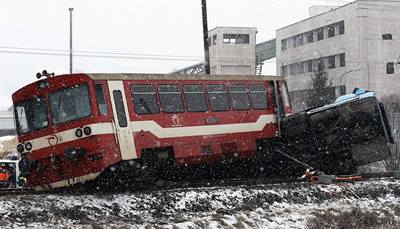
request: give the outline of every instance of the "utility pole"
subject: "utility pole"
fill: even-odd
[[[210,67],[209,48],[208,30],[207,17],[207,9],[206,0],[201,0],[202,7],[202,11],[203,29],[203,38],[204,46],[205,64],[205,74],[208,75],[210,74]]]
[[[72,48],[73,48],[72,43],[72,13],[74,9],[73,8],[69,8],[70,16],[70,64],[69,68],[70,74],[72,74],[73,68],[73,62],[72,57],[73,59]]]

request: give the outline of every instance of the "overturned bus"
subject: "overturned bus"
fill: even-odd
[[[334,103],[320,107],[308,110],[283,118],[281,123],[281,127],[284,151],[289,154],[308,164],[314,168],[333,174],[350,174],[356,172],[357,167],[385,159],[391,155],[390,144],[394,143],[393,139],[384,108],[383,104],[377,100],[374,92],[356,88],[352,94],[339,97]]]

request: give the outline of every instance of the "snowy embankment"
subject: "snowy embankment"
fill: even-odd
[[[4,136],[0,137],[0,159],[2,158],[6,158],[7,156],[13,152],[15,152],[16,147],[17,143],[17,140],[15,136]]]
[[[363,228],[367,227],[400,228],[400,181],[391,179],[358,182],[353,184],[348,183],[327,185],[315,185],[306,183],[228,187],[215,187],[184,189],[116,194],[90,195],[36,195],[0,196],[0,213],[2,217],[0,227],[16,227],[20,226],[41,227],[53,227],[57,225],[69,227],[84,226],[89,228],[98,226],[115,227],[125,226],[147,228],[151,226],[165,228],[224,228],[229,226],[243,228]]]

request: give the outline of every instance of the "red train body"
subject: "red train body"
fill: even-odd
[[[18,150],[23,156],[23,163],[27,165],[23,172],[27,177],[28,185],[38,190],[62,187],[95,179],[106,169],[123,161],[131,162],[146,160],[168,158],[172,159],[175,165],[180,166],[217,163],[228,155],[240,159],[248,159],[256,153],[256,139],[274,138],[279,136],[278,117],[292,112],[287,94],[286,85],[282,78],[273,76],[192,76],[137,74],[73,74],[46,78],[25,86],[13,94],[13,99],[19,143]]]

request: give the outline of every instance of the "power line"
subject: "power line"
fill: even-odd
[[[74,56],[78,57],[99,58],[121,59],[129,59],[150,60],[159,60],[180,61],[200,61],[203,59],[199,58],[175,58],[161,57],[141,56],[121,56],[105,55],[101,55],[81,54],[74,54]],[[38,55],[59,56],[69,56],[69,54],[67,53],[58,53],[44,52],[40,52],[16,51],[4,50],[0,50],[0,53],[19,54],[34,55]]]
[[[157,60],[180,61],[202,61],[203,59],[202,57],[188,56],[180,56],[156,55],[146,54],[148,55],[143,54],[140,56],[136,56],[132,53],[123,53],[110,52],[88,51],[74,51],[74,56],[78,57],[95,58],[123,59],[149,60]],[[15,49],[13,50],[0,50],[0,53],[18,54],[31,55],[37,55],[60,56],[69,56],[68,50],[54,49],[41,49],[33,48],[11,47],[0,47],[0,49]],[[244,60],[248,58],[218,58],[219,61]],[[268,60],[263,63],[277,63],[274,61],[268,61]],[[15,51],[17,50],[27,50],[25,51]],[[99,55],[103,53],[105,55]]]
[[[204,57],[200,56],[195,56],[177,55],[173,55],[153,54],[133,53],[116,52],[96,51],[77,50],[72,52],[77,53],[88,53],[97,54],[118,55],[126,55],[133,56],[158,57],[180,58],[197,58],[201,59]],[[4,46],[0,46],[0,49],[8,49],[23,50],[40,51],[61,52],[69,52],[69,50],[57,49],[52,49],[36,48],[20,47]]]

